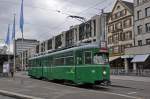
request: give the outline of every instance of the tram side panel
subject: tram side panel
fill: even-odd
[[[80,84],[89,83],[94,83],[94,78],[97,76],[92,72],[96,72],[92,70],[94,70],[94,69],[93,65],[92,67],[90,63],[92,62],[91,61],[90,59],[92,58],[92,52],[89,50],[85,51],[81,50],[80,50],[76,52],[76,82]],[[85,58],[89,58],[89,60],[86,60],[88,62],[86,63],[85,64]],[[86,52],[85,54],[86,51],[88,53],[86,54],[90,54],[90,55],[85,57]]]

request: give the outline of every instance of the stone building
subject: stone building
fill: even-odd
[[[128,56],[130,55],[134,56],[131,58],[133,58],[131,62],[132,64],[133,62],[133,66],[132,66],[134,71],[137,71],[138,69],[150,69],[150,56],[149,58],[150,52],[150,0],[134,0],[134,25],[135,41],[135,46],[131,48],[126,49],[125,53],[127,57]],[[143,71],[145,70],[141,70]]]
[[[111,67],[116,69],[120,68],[125,69],[127,68],[125,64],[127,62],[125,61],[130,61],[130,59],[128,60],[124,59],[124,57],[123,57],[125,53],[125,48],[129,48],[133,46],[134,45],[134,41],[133,24],[133,3],[121,0],[117,0],[113,8],[109,19],[108,22],[107,28],[108,32],[107,37],[108,41],[108,45],[110,53],[110,58],[109,58],[111,65]]]

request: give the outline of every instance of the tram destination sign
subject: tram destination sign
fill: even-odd
[[[101,41],[100,44],[100,52],[107,52],[108,50],[107,49],[107,45],[106,41]]]

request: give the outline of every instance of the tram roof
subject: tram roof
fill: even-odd
[[[97,44],[89,44],[87,45],[79,46],[66,49],[54,52],[48,53],[44,55],[42,55],[35,57],[30,58],[29,60],[38,58],[42,57],[46,57],[46,56],[58,54],[72,51],[77,50],[86,49],[95,48],[99,48],[99,45]]]

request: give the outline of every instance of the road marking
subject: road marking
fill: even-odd
[[[19,99],[43,99],[45,98],[40,98],[32,96],[24,95],[19,93],[9,92],[11,91],[0,90],[0,94],[6,96],[13,97]]]
[[[136,97],[123,94],[113,93],[105,92],[103,93],[113,94],[111,95],[116,95],[129,98],[136,99],[143,99],[141,98]]]
[[[140,97],[131,96],[123,94],[116,93],[108,92],[99,92],[101,93],[113,95],[115,95],[128,98],[135,99],[144,99]],[[98,91],[97,93],[99,93]]]
[[[131,93],[126,93],[129,94],[134,94],[138,92],[129,92]]]

